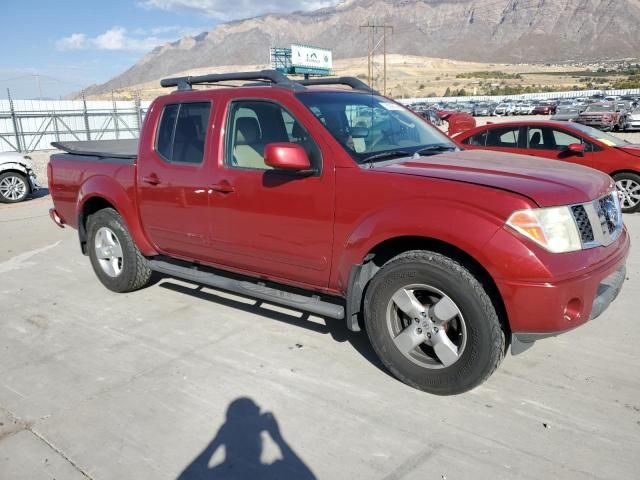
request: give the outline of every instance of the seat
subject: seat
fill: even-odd
[[[532,136],[529,143],[529,147],[534,149],[538,149],[542,148],[541,139],[541,133],[539,132],[535,132]]]
[[[242,117],[236,119],[235,125],[236,131],[234,136],[235,140],[233,151],[233,161],[234,165],[242,168],[265,169],[270,169],[271,167],[267,166],[264,161],[264,148],[265,146],[260,137],[260,128],[257,119],[250,117]]]
[[[202,161],[204,150],[204,142],[201,134],[198,130],[198,127],[195,119],[191,117],[186,117],[179,120],[175,133],[172,161],[184,163],[198,163]]]

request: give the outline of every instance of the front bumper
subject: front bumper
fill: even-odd
[[[589,316],[587,320],[592,320],[598,318],[611,304],[618,296],[626,278],[626,265],[622,266],[605,278],[598,284],[596,292],[592,302]],[[529,348],[538,340],[555,336],[566,332],[572,329],[570,329],[556,331],[539,333],[531,332],[513,332],[512,337],[511,347],[513,355],[523,352]]]
[[[578,118],[574,122],[578,123],[595,128],[603,130],[609,130],[614,128],[616,124],[612,122],[608,121],[598,120],[586,120]]]
[[[640,120],[626,120],[624,124],[624,128],[627,129],[640,129]]]
[[[33,171],[29,171],[28,176],[31,189],[31,193],[39,190],[43,188],[43,186],[39,183],[35,174]]]

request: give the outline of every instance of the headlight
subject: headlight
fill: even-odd
[[[579,233],[572,214],[568,206],[522,210],[513,212],[505,224],[538,244],[552,253],[561,253],[581,250],[582,246]]]

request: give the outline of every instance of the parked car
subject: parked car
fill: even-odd
[[[508,122],[483,126],[461,133],[453,138],[465,148],[481,149],[523,154],[574,163],[594,168],[612,176],[620,193],[623,213],[632,213],[640,210],[640,145],[634,145],[617,137],[575,122],[531,121],[523,122]]]
[[[552,115],[556,113],[556,105],[552,103],[545,102],[543,103],[539,103],[536,105],[534,107],[532,114],[537,115]]]
[[[624,118],[623,125],[624,130],[640,129],[640,106],[631,112],[626,114]]]
[[[33,162],[29,156],[14,152],[4,152],[0,154],[0,203],[15,203],[23,201],[31,194],[40,189],[33,166]]]
[[[517,155],[462,150],[444,134],[395,101],[378,95],[357,78],[319,79],[296,82],[273,70],[163,79],[164,87],[178,86],[177,92],[154,99],[148,111],[139,142],[69,142],[54,145],[68,152],[52,155],[49,165],[49,183],[54,205],[50,213],[56,225],[77,228],[82,251],[87,255],[100,282],[114,292],[129,292],[149,285],[152,271],[343,321],[351,331],[360,331],[362,321],[375,351],[392,374],[413,387],[437,394],[458,394],[484,382],[499,365],[509,344],[515,354],[539,339],[565,332],[599,316],[613,301],[624,283],[629,241],[612,178],[596,170]],[[267,80],[272,87],[249,85],[236,88],[192,89],[193,85],[235,81]],[[330,88],[338,82],[352,86],[352,90]]]
[[[503,116],[514,115],[515,115],[515,105],[511,103],[500,103],[495,109],[494,111],[495,115]]]
[[[480,103],[475,105],[473,112],[474,117],[475,116],[489,116],[493,115],[494,111],[493,107],[491,104],[487,103]]]
[[[555,114],[551,118],[551,120],[556,121],[573,121],[579,117],[581,110],[579,106],[575,105],[567,106],[559,105],[557,109]]]
[[[623,116],[620,110],[617,110],[615,105],[612,103],[596,103],[588,106],[575,120],[576,122],[603,130],[609,131],[622,129],[623,124]]]

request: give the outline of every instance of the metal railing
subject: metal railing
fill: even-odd
[[[116,139],[138,138],[150,102],[141,102],[138,97],[131,101],[89,101],[85,99],[73,101],[13,100],[7,91],[7,100],[0,100],[0,152],[13,151],[27,153],[35,150],[50,149],[50,143],[54,141]]]

